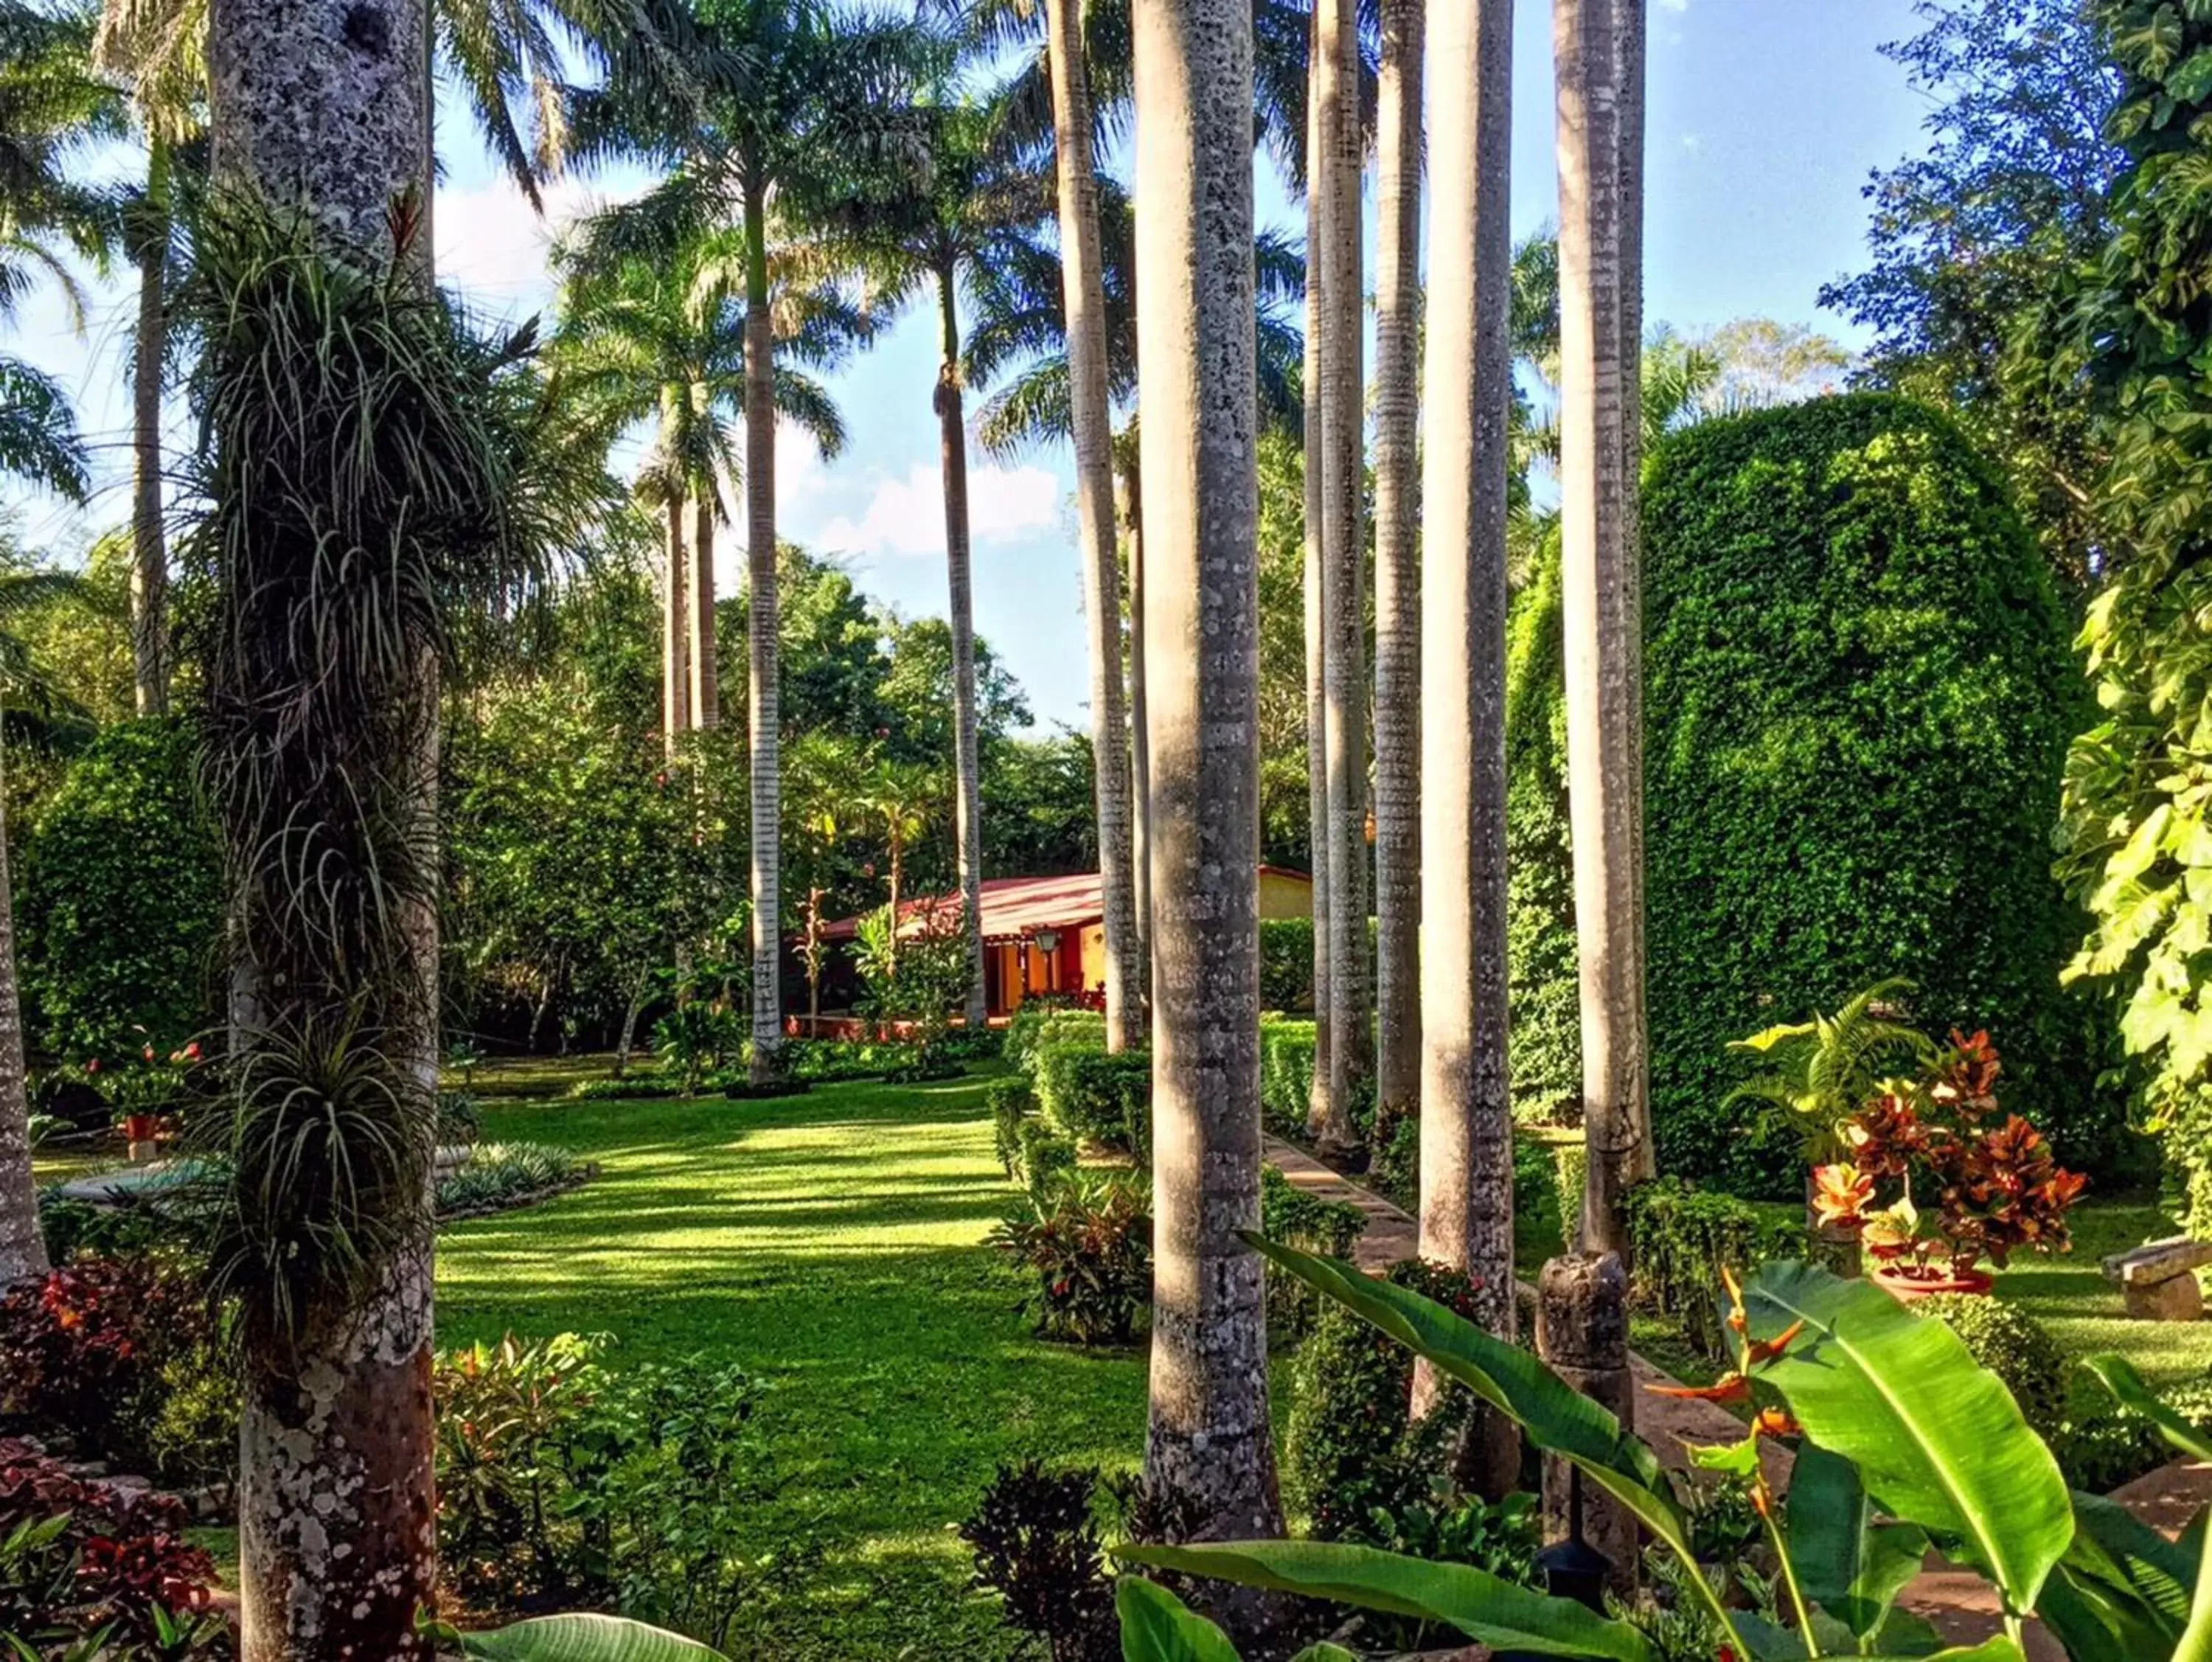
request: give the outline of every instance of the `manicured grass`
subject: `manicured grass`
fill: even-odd
[[[968,1591],[969,1554],[953,1532],[1000,1460],[1026,1455],[1128,1467],[1143,1446],[1145,1368],[1139,1354],[1091,1355],[1038,1342],[1018,1308],[1022,1287],[981,1241],[1012,1194],[994,1161],[981,1077],[922,1087],[844,1086],[775,1103],[489,1103],[485,1135],[559,1143],[602,1164],[599,1180],[535,1209],[462,1224],[441,1235],[438,1322],[441,1344],[568,1330],[611,1334],[613,1359],[716,1352],[756,1373],[762,1396],[745,1434],[758,1451],[757,1481],[731,1500],[757,1519],[763,1587],[731,1653],[793,1662],[885,1662],[902,1658],[1008,1659],[1017,1653],[991,1598]]]
[[[2126,1320],[2122,1293],[2100,1273],[2104,1256],[2177,1233],[2176,1227],[2148,1196],[2119,1196],[2085,1200],[2071,1215],[2072,1252],[2055,1258],[2021,1254],[1997,1279],[1997,1296],[2012,1301],[2045,1324],[2063,1347],[2077,1358],[2107,1352],[2125,1355],[2155,1385],[2212,1375],[2212,1321],[2185,1324]]]

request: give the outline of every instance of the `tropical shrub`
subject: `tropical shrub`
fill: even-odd
[[[1907,1306],[1917,1316],[1942,1320],[1959,1336],[1978,1364],[1996,1374],[2011,1393],[2030,1428],[2057,1449],[2062,1448],[2073,1373],[2068,1355],[2042,1324],[2012,1304],[1993,1298],[1948,1294],[1929,1295]]]
[[[732,1006],[719,998],[694,996],[678,1003],[656,1023],[653,1035],[654,1049],[664,1075],[676,1081],[683,1095],[696,1095],[707,1077],[738,1055],[744,1039],[742,1026]]]
[[[1000,1597],[1007,1624],[1042,1639],[1052,1662],[1111,1662],[1121,1653],[1113,1617],[1114,1597],[1096,1511],[1102,1476],[1095,1467],[1048,1471],[1036,1460],[1000,1465],[974,1513],[959,1526],[960,1537],[974,1549],[975,1581]]]
[[[1264,1165],[1261,1169],[1261,1228],[1268,1238],[1321,1255],[1347,1258],[1370,1221],[1365,1211],[1352,1202],[1326,1200],[1296,1185],[1274,1165]],[[1268,1335],[1271,1342],[1291,1342],[1302,1337],[1312,1324],[1318,1302],[1306,1284],[1271,1267],[1267,1271],[1266,1292]]]
[[[17,948],[27,1033],[38,1049],[75,1057],[135,1054],[142,1031],[187,1035],[210,1028],[221,1012],[217,973],[222,914],[221,861],[213,829],[196,785],[196,728],[185,716],[139,717],[107,726],[76,757],[23,838],[14,874]]]
[[[1075,1172],[1079,1164],[1079,1152],[1073,1140],[1061,1135],[1040,1118],[1024,1119],[1016,1132],[1015,1155],[1011,1176],[1035,1199],[1041,1199],[1052,1187],[1057,1174]]]
[[[668,1099],[684,1093],[681,1075],[665,1074],[657,1070],[633,1071],[622,1079],[582,1080],[565,1092],[566,1099],[579,1101],[633,1101]]]
[[[228,1658],[236,1653],[228,1624],[214,1609],[216,1568],[209,1553],[187,1541],[185,1510],[173,1498],[150,1490],[85,1481],[20,1442],[0,1440],[0,1647],[20,1657],[99,1657],[118,1662],[155,1662],[155,1659]]]
[[[1311,1020],[1275,1020],[1263,1023],[1261,1031],[1261,1093],[1263,1117],[1268,1127],[1280,1135],[1302,1137],[1307,1131],[1316,1053],[1316,1026]]]
[[[2051,1444],[2070,1487],[2085,1493],[2101,1495],[2170,1464],[2175,1453],[2159,1418],[2142,1406],[2112,1399],[2109,1392],[2076,1384],[2065,1422]],[[2212,1379],[2202,1379],[2165,1387],[2156,1393],[2158,1402],[2197,1430],[2212,1434]]]
[[[1021,1130],[1036,1114],[1036,1100],[1034,1090],[1026,1077],[1013,1075],[994,1080],[986,1088],[985,1101],[993,1120],[994,1152],[1009,1180],[1023,1183]]]
[[[526,1615],[577,1603],[611,1604],[623,1613],[720,1644],[751,1586],[751,1520],[738,1493],[758,1457],[745,1429],[754,1390],[744,1372],[712,1357],[616,1367],[605,1362],[602,1341],[567,1335],[529,1344],[513,1338],[440,1356],[435,1369],[441,1572],[471,1610]]]
[[[1403,1526],[1409,1508],[1435,1506],[1436,1479],[1447,1473],[1449,1433],[1462,1422],[1461,1413],[1433,1415],[1430,1431],[1408,1434],[1413,1357],[1401,1345],[1340,1304],[1326,1300],[1291,1364],[1290,1409],[1283,1442],[1281,1476],[1286,1501],[1306,1517],[1314,1538],[1382,1543]],[[1415,1290],[1471,1319],[1476,1308],[1475,1293],[1464,1275],[1418,1260],[1406,1260],[1387,1272],[1389,1285]],[[1455,1390],[1451,1396],[1462,1409],[1469,1399]],[[1274,1261],[1280,1272],[1297,1278],[1280,1258]]]
[[[1083,1044],[1049,1044],[1034,1052],[1033,1073],[1040,1110],[1050,1123],[1068,1135],[1128,1153],[1142,1161],[1150,1158],[1152,1119],[1152,1062],[1149,1051],[1128,1050],[1115,1056]]]
[[[236,1394],[221,1388],[230,1378],[227,1331],[210,1312],[203,1277],[190,1262],[168,1255],[143,1254],[118,1257],[81,1257],[48,1274],[17,1282],[0,1294],[0,1406],[41,1434],[68,1438],[80,1449],[123,1470],[166,1480],[197,1481],[228,1472],[235,1458]],[[210,1389],[216,1394],[214,1425],[207,1424]]]
[[[1310,918],[1264,919],[1260,923],[1260,995],[1262,1011],[1286,1013],[1312,1008],[1316,928]]]
[[[1024,1001],[1006,1027],[1003,1048],[1004,1058],[1017,1069],[1033,1071],[1038,1053],[1048,1048],[1079,1044],[1103,1050],[1105,1044],[1104,1015],[1052,996],[1033,996]]]
[[[2044,1125],[2070,1165],[2097,1172],[2130,1153],[2118,1100],[2097,1089],[2092,1012],[2057,988],[2079,922],[2047,868],[2064,745],[2089,714],[2068,650],[2072,625],[2001,480],[1942,415],[1891,396],[1844,397],[1704,423],[1671,437],[1651,454],[1644,501],[1647,935],[1651,1106],[1660,1169],[1751,1194],[1784,1197],[1795,1186],[1752,1105],[1725,1101],[1737,1073],[1726,1044],[1773,1020],[1774,1007],[1832,1008],[1853,991],[1895,975],[1917,983],[1919,1014],[1937,1030],[2002,1017],[1993,1035],[2012,1061],[2022,1109]],[[1566,1043],[1577,996],[1563,819],[1543,853],[1522,832],[1515,927],[1522,947],[1515,992],[1516,1100],[1572,1093]],[[1517,785],[1555,810],[1565,798],[1551,714],[1561,696],[1550,669],[1511,722],[1531,742]],[[1528,898],[1529,884],[1547,885],[1551,905]],[[1557,1060],[1523,1067],[1535,1045]]]
[[[1723,1324],[1711,1292],[1714,1275],[1720,1266],[1744,1274],[1761,1265],[1802,1258],[1807,1249],[1806,1232],[1800,1222],[1773,1218],[1756,1207],[1725,1193],[1696,1189],[1676,1176],[1638,1186],[1629,1196],[1629,1229],[1636,1269],[1633,1294],[1641,1308],[1678,1323],[1686,1342],[1711,1361],[1723,1361],[1733,1352],[1733,1340]]]
[[[1069,1170],[1054,1174],[994,1228],[989,1239],[1031,1275],[1036,1288],[1024,1307],[1035,1310],[1039,1336],[1088,1346],[1127,1343],[1151,1296],[1151,1219],[1143,1189],[1127,1175]]]
[[[526,1142],[478,1144],[468,1163],[441,1176],[437,1182],[436,1208],[441,1220],[500,1212],[546,1196],[584,1180],[591,1169],[567,1149]]]

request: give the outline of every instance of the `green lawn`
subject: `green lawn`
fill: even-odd
[[[612,1335],[614,1358],[714,1351],[755,1372],[763,1388],[752,1428],[763,1462],[754,1491],[738,1499],[757,1513],[768,1588],[732,1653],[798,1662],[1012,1656],[993,1600],[968,1591],[969,1555],[952,1532],[1000,1460],[1025,1454],[1127,1466],[1143,1446],[1145,1368],[1137,1354],[1091,1355],[1037,1342],[1017,1308],[1021,1286],[981,1241],[1007,1202],[977,1077],[934,1087],[841,1087],[776,1103],[490,1103],[484,1135],[558,1143],[600,1162],[601,1179],[538,1208],[465,1224],[441,1236],[440,1342],[574,1330]]]

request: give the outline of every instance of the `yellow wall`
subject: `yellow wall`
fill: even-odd
[[[1312,914],[1312,889],[1310,882],[1304,879],[1265,870],[1259,873],[1259,911],[1261,920],[1311,919]]]

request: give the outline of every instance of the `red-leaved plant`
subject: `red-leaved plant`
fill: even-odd
[[[2043,1135],[2021,1116],[2002,1114],[1995,1093],[2002,1062],[1985,1031],[1968,1036],[1954,1030],[1950,1044],[1920,1081],[1891,1081],[1842,1128],[1849,1159],[1816,1168],[1814,1204],[1823,1222],[1859,1224],[1867,1251],[1908,1279],[1967,1278],[1983,1261],[2002,1269],[2017,1250],[2061,1252],[2070,1248],[2067,1216],[2087,1179],[2058,1166]],[[1885,1191],[1893,1196],[1887,1205],[1875,1205]]]

